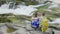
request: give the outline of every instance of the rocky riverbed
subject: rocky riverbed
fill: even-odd
[[[30,23],[27,22],[25,26],[23,25],[16,24],[10,23],[0,23],[0,34],[43,34],[40,30],[36,30],[36,31],[32,28],[31,27]],[[60,34],[60,31],[55,29],[52,27],[53,28],[49,28],[45,34],[52,34],[52,30],[53,30],[55,34]],[[17,29],[14,31],[9,33],[6,31],[8,27],[13,29]],[[57,29],[58,29],[58,28],[57,27]]]

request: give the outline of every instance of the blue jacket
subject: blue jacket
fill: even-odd
[[[37,26],[35,27],[39,26],[39,20],[40,22],[39,18],[36,20],[32,20],[32,21],[31,25],[33,26]]]

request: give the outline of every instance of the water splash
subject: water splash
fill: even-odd
[[[9,7],[9,5],[5,4],[1,6],[0,9],[0,14],[8,13],[12,13],[16,15],[22,15],[20,14],[24,15],[28,15],[29,16],[31,12],[37,10],[36,8],[29,6],[25,6],[19,5],[19,8],[13,9],[8,9]]]

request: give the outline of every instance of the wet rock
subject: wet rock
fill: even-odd
[[[0,25],[0,30],[1,34],[4,34],[6,33],[7,26],[13,28],[18,29],[10,34],[44,34],[39,30],[33,30],[35,29],[31,28],[31,24],[30,23],[26,23],[26,26],[15,24],[10,23],[12,24],[7,23],[9,24],[2,25],[4,24]],[[47,32],[44,33],[47,34],[52,34],[52,32],[53,30],[55,34],[58,34],[56,33],[60,34],[60,31],[56,30],[53,28],[48,28]],[[4,33],[2,33],[2,32],[3,32]]]
[[[10,9],[12,9],[14,5],[14,3],[10,3],[9,8]]]
[[[25,28],[20,28],[20,29],[12,33],[13,34],[27,34],[27,32]]]
[[[28,30],[32,30],[31,23],[30,21],[26,21],[26,25],[27,23],[26,27]]]
[[[4,34],[4,32],[0,31],[0,34]]]
[[[28,30],[32,30],[32,28],[30,24],[28,25],[26,25],[26,27]]]

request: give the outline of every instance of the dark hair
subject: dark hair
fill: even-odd
[[[38,17],[36,16],[38,15],[36,11],[34,14],[34,17]]]
[[[45,13],[42,13],[42,16],[45,16]]]

